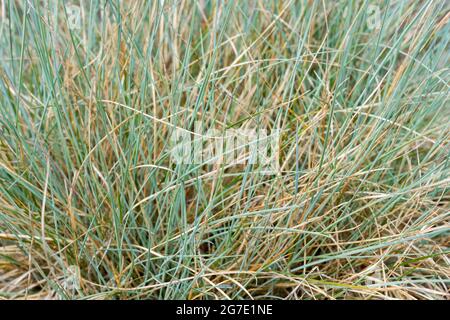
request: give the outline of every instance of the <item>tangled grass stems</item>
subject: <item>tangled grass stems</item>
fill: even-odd
[[[293,1],[111,1],[1,0],[0,58],[0,298],[13,299],[449,299],[450,120],[449,103],[449,8],[445,1]],[[176,130],[202,138],[205,134],[194,131],[197,122],[205,129],[214,128],[219,138],[234,129],[279,130],[279,170],[268,174],[261,163],[248,163],[250,149],[230,149],[242,160],[239,164],[219,162],[179,163],[173,159],[171,138]]]

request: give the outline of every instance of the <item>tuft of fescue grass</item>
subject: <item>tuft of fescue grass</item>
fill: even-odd
[[[339,1],[290,0],[286,1],[211,1],[25,0],[0,0],[0,298],[17,299],[448,299],[450,282],[450,202],[449,7],[445,0]],[[176,128],[193,132],[195,122],[223,133],[232,128],[280,129],[279,172],[265,175],[261,165],[246,163],[231,166],[224,163],[177,163],[171,156],[170,138]]]

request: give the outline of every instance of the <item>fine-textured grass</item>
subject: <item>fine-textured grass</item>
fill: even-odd
[[[87,0],[69,2],[81,8],[80,28],[71,28],[68,1],[1,0],[0,51],[0,298],[157,299],[448,299],[450,282],[449,229],[450,204],[449,9],[445,1],[321,1],[307,0],[275,1],[149,1]],[[222,131],[232,128],[281,128],[278,174],[264,174],[259,164],[178,164],[170,157],[170,136],[177,127],[193,132],[195,122]],[[374,23],[374,8],[380,10],[379,21]]]

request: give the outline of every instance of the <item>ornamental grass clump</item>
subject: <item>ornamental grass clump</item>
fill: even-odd
[[[74,1],[0,0],[0,297],[7,299],[449,299],[450,188],[449,7],[445,1],[295,1],[126,1],[112,0]]]

